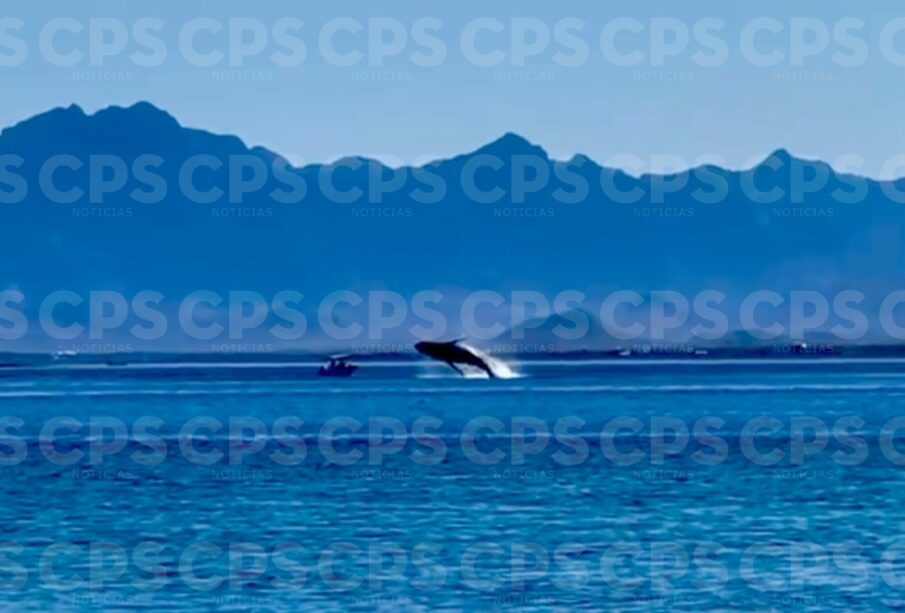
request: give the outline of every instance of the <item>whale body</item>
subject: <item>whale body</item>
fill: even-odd
[[[485,358],[468,346],[461,344],[461,339],[445,342],[435,342],[423,341],[415,344],[416,351],[433,359],[444,362],[464,377],[464,373],[456,364],[469,365],[480,369],[487,373],[490,378],[497,378],[495,374]]]

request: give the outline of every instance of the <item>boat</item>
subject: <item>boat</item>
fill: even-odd
[[[358,369],[357,365],[347,363],[348,356],[338,356],[336,357],[330,357],[326,363],[318,369],[318,375],[326,377],[349,377]]]
[[[56,362],[74,359],[78,355],[75,350],[58,350],[52,354],[52,361]]]

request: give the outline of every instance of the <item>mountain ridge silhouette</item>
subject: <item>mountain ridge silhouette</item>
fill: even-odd
[[[632,176],[579,154],[565,161],[552,160],[541,146],[510,132],[469,152],[417,166],[387,167],[376,160],[358,157],[294,167],[277,152],[247,144],[237,136],[184,127],[171,115],[146,101],[127,107],[111,106],[88,115],[77,105],[55,108],[0,131],[0,201],[11,199],[10,174],[22,177],[28,194],[0,207],[0,220],[9,231],[0,248],[0,276],[4,287],[17,287],[27,297],[23,307],[29,320],[37,320],[41,297],[64,288],[83,295],[104,288],[132,295],[145,290],[160,291],[171,309],[187,294],[203,288],[222,294],[248,288],[269,297],[284,289],[298,289],[311,299],[309,319],[316,322],[316,299],[337,290],[391,289],[408,299],[426,288],[443,292],[442,310],[454,321],[465,296],[476,290],[536,290],[552,296],[564,290],[582,290],[591,302],[615,290],[673,289],[690,295],[712,288],[726,294],[730,312],[750,291],[810,289],[828,293],[857,288],[871,309],[904,279],[902,181],[884,182],[837,172],[823,162],[803,160],[779,148],[750,169],[732,170],[706,165],[669,174]],[[91,164],[118,164],[104,155],[123,161],[126,172],[124,184],[106,192],[90,181]],[[59,154],[73,156],[82,166],[55,168],[52,186],[73,201],[54,201],[44,191],[42,165]],[[199,155],[220,166],[195,168],[192,186],[203,198],[191,198],[182,187],[186,162]],[[257,167],[267,169],[262,183],[246,193],[234,188],[254,179]],[[157,182],[137,171],[147,155],[160,161],[149,168]],[[115,179],[116,169],[104,166],[93,178]],[[73,321],[85,321],[86,304],[73,308]],[[514,169],[526,172],[527,181],[513,180]]]

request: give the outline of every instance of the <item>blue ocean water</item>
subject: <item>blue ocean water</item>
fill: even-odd
[[[622,610],[739,608],[822,610],[905,606],[904,424],[897,424],[905,398],[905,360],[788,360],[535,362],[513,365],[516,378],[491,380],[460,378],[444,367],[417,363],[367,363],[349,380],[318,379],[315,364],[67,366],[0,370],[3,435],[0,439],[0,603],[19,610],[293,610],[562,609]]]

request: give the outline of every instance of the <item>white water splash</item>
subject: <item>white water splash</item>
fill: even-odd
[[[501,379],[514,379],[524,376],[517,372],[507,363],[498,358],[496,358],[485,352],[465,343],[460,343],[461,346],[467,349],[485,361],[496,376]],[[469,371],[466,369],[466,378],[490,378],[485,372],[479,369],[471,369],[476,373],[474,377],[469,377]]]

